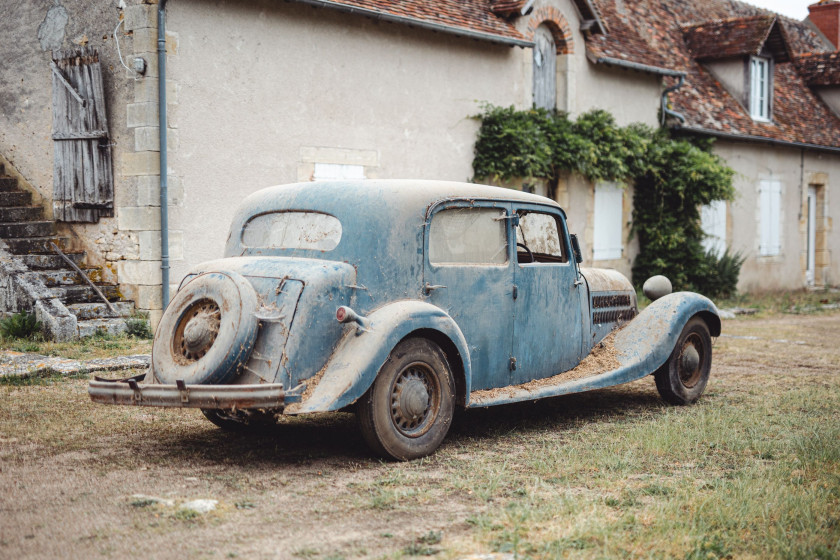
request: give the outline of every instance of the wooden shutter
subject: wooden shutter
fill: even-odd
[[[554,109],[556,102],[556,46],[550,31],[544,26],[539,26],[535,34],[535,46],[533,52],[533,98],[534,104],[537,108]]]
[[[726,222],[727,212],[726,201],[722,200],[717,200],[706,206],[701,207],[701,226],[706,236],[703,241],[703,247],[708,252],[713,252],[717,255],[722,255],[726,248]]]
[[[759,252],[761,256],[772,256],[781,254],[781,182],[774,180],[761,181],[760,192],[760,248]]]
[[[66,51],[54,51],[51,64],[53,101],[54,179],[53,206],[55,219],[70,222],[97,222],[100,216],[113,217],[113,182],[112,161],[99,56],[96,50],[87,47],[76,50]]]

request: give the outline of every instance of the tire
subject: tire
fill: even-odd
[[[226,431],[242,433],[257,433],[268,429],[276,425],[276,418],[272,412],[260,410],[240,410],[234,411],[211,409],[201,409],[201,411],[208,420],[220,428]]]
[[[712,358],[711,338],[708,326],[700,317],[694,317],[685,324],[677,343],[666,363],[657,370],[654,375],[658,391],[663,399],[667,402],[674,405],[685,405],[695,403],[702,394],[707,384],[710,373]]]
[[[165,384],[175,384],[178,379],[188,384],[223,384],[234,379],[250,354],[258,333],[257,296],[251,284],[239,274],[215,272],[199,275],[177,293],[166,310],[156,331],[152,353],[152,363],[156,379]]]
[[[380,370],[373,384],[359,401],[356,411],[363,437],[374,451],[385,458],[406,461],[430,455],[439,447],[451,425],[454,411],[455,389],[453,377],[444,353],[435,343],[423,338],[410,338],[399,343],[391,352],[387,360]]]

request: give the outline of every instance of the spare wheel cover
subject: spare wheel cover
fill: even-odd
[[[188,384],[223,384],[232,380],[251,352],[258,332],[257,297],[251,284],[239,274],[228,272],[213,272],[198,276],[177,293],[166,310],[157,329],[153,345],[152,360],[156,379],[165,384],[174,384],[179,379]]]

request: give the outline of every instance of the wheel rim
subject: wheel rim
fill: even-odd
[[[701,337],[696,333],[691,333],[685,340],[678,360],[679,376],[681,383],[687,388],[692,388],[699,382],[702,376],[703,364],[705,360],[705,352]]]
[[[440,389],[437,379],[432,370],[428,365],[421,362],[416,362],[406,366],[396,377],[391,388],[390,408],[392,421],[396,429],[405,436],[415,438],[421,436],[429,430],[438,414],[440,407]]]
[[[201,299],[192,304],[182,316],[178,323],[173,341],[173,356],[179,365],[185,365],[201,359],[211,348],[219,333],[221,314],[220,308],[216,302],[210,299]]]

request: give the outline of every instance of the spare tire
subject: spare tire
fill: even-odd
[[[177,293],[165,311],[156,331],[152,352],[152,363],[157,380],[165,384],[175,384],[179,379],[188,384],[223,384],[232,380],[247,360],[257,336],[258,320],[255,315],[258,303],[256,294],[250,283],[241,275],[230,272],[214,272],[200,275],[192,280]]]

